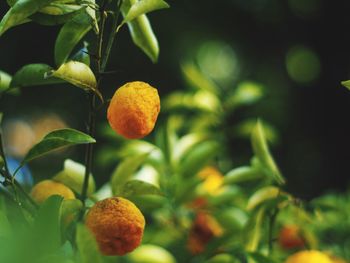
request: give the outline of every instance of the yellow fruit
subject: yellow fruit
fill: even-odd
[[[131,139],[136,139],[141,138],[149,134],[154,128],[160,109],[160,99],[157,90],[145,82],[137,81],[127,83],[118,89],[117,90],[111,100],[107,113],[107,117],[110,125],[114,131],[126,138]]]
[[[133,263],[176,263],[176,260],[170,252],[159,246],[148,244],[139,247],[134,251],[128,255],[128,257],[131,261]]]
[[[46,199],[53,195],[58,195],[63,196],[65,200],[74,199],[75,199],[75,195],[72,190],[63,184],[50,180],[44,180],[35,185],[32,189],[30,194],[33,199],[39,204],[43,203]]]
[[[188,239],[187,246],[189,250],[192,254],[197,254],[201,253],[205,250],[206,246],[213,238],[221,236],[223,233],[223,229],[216,220],[216,219],[209,214],[202,211],[197,213],[195,220],[190,231]]]
[[[294,254],[289,257],[286,261],[285,263],[333,263],[331,259],[326,254],[319,251],[313,250],[308,250],[310,251],[305,250]]]
[[[145,225],[145,220],[139,209],[130,201],[120,197],[115,197],[111,198],[108,198],[98,202],[91,208],[86,217],[86,225],[94,235],[100,250],[103,255],[123,255],[134,250],[134,249],[140,245],[142,238]]]
[[[211,166],[206,166],[208,167],[203,168],[198,174],[199,177],[204,180],[202,184],[201,183],[201,187],[200,191],[208,193],[214,195],[220,193],[221,188],[223,180],[223,176],[220,171],[216,168]]]

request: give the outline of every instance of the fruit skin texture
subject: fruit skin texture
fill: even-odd
[[[58,195],[63,196],[65,200],[71,199],[75,199],[75,195],[73,191],[65,185],[61,183],[56,182],[52,180],[43,180],[35,185],[32,189],[30,194],[33,199],[39,204],[43,203],[48,198],[53,195]]]
[[[137,139],[142,138],[149,134],[153,130],[160,110],[160,100],[157,89],[144,82],[137,81],[127,83],[118,89],[117,90],[112,98],[107,111],[107,117],[110,125],[114,131],[128,139]]]
[[[279,243],[284,249],[288,249],[301,248],[305,246],[305,241],[304,241],[299,227],[295,225],[287,225],[283,226],[279,234],[279,238],[278,239]]]
[[[191,229],[188,239],[187,246],[190,252],[195,255],[203,252],[206,246],[213,238],[221,236],[223,233],[223,229],[219,224],[214,217],[213,217],[208,213],[200,210],[197,214]]]
[[[145,220],[139,209],[129,200],[119,197],[114,197],[105,199],[96,203],[89,211],[86,218],[86,225],[94,235],[100,250],[103,255],[117,255],[121,256],[132,251],[141,244],[145,224]]]
[[[294,254],[289,257],[286,261],[285,263],[333,263],[333,261],[325,254],[319,251],[313,250],[308,250],[310,251],[305,250]]]

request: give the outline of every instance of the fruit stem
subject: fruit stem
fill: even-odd
[[[100,83],[102,78],[103,72],[107,63],[110,53],[110,49],[108,46],[112,46],[113,42],[107,46],[107,49],[102,58],[104,30],[105,32],[106,14],[105,16],[106,7],[110,0],[104,0],[101,5],[99,10],[100,14],[100,29],[97,38],[97,54],[96,67],[97,85],[97,89],[99,89]],[[83,208],[79,218],[81,219],[83,218],[86,206],[87,191],[88,189],[89,177],[92,169],[93,151],[94,144],[89,144],[86,146],[85,157],[85,169],[84,180],[82,189],[81,200],[83,204]],[[88,94],[89,106],[89,118],[87,128],[87,132],[90,136],[95,137],[96,115],[96,97],[95,93],[91,92]],[[110,39],[112,34],[114,40],[114,31],[112,27],[111,31],[110,35]]]

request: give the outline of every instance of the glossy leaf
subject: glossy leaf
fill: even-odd
[[[0,71],[0,92],[1,92],[8,89],[10,87],[10,83],[12,79],[11,75],[10,75],[7,73],[3,71]]]
[[[219,147],[218,143],[214,141],[206,141],[194,146],[188,153],[189,154],[184,155],[182,163],[181,162],[180,174],[184,176],[184,177],[193,176],[211,160],[218,153]]]
[[[158,209],[165,206],[164,205],[168,202],[168,199],[166,197],[158,195],[134,195],[136,196],[131,196],[127,198],[134,203],[142,212],[146,212],[148,213],[153,210]]]
[[[74,48],[79,42],[90,30],[93,24],[93,20],[90,15],[85,12],[80,12],[75,16],[62,27],[56,39],[54,52],[55,60],[56,65],[59,66],[66,62]]]
[[[100,263],[104,262],[98,248],[98,246],[93,235],[86,226],[82,224],[78,224],[77,228],[76,237],[76,242],[79,253],[79,262],[84,263]]]
[[[285,180],[281,173],[272,156],[269,150],[266,138],[261,124],[260,121],[258,121],[252,132],[252,136],[251,138],[253,150],[255,154],[268,173],[277,183],[281,185],[285,183]]]
[[[136,1],[131,7],[125,16],[124,20],[123,20],[122,24],[129,22],[138,17],[141,15],[157,10],[167,8],[169,8],[169,6],[165,1],[161,0],[144,0],[140,1]]]
[[[84,7],[80,6],[82,5],[68,4],[62,4],[54,2],[49,5],[44,7],[39,10],[40,13],[42,13],[50,15],[63,15],[71,13],[79,10]]]
[[[48,198],[41,206],[35,218],[34,223],[34,233],[36,242],[38,242],[38,249],[46,251],[54,251],[60,247],[61,243],[60,214],[63,198],[62,196],[55,195]]]
[[[136,46],[138,46],[152,61],[154,64],[158,59],[159,51],[159,47],[157,39],[153,31],[150,23],[146,15],[141,15],[133,20],[127,23],[132,39]],[[138,1],[136,0],[124,0],[121,9],[122,13],[125,18],[132,5]]]
[[[263,177],[263,173],[257,169],[252,167],[247,166],[243,166],[234,169],[228,172],[225,176],[223,182],[223,184],[235,184],[247,181],[255,180]]]
[[[51,70],[53,69],[49,66],[45,64],[29,64],[24,66],[19,70],[15,73],[10,84],[11,88],[18,88],[31,86],[46,85],[60,83],[64,82],[63,81],[59,79],[55,78],[48,78],[50,79],[45,78],[45,74]]]
[[[72,84],[73,85],[88,91],[92,91],[96,93],[103,102],[102,94],[97,90],[97,82],[95,76],[90,67],[85,64],[81,62],[75,61],[70,61],[63,64],[56,70],[50,72],[46,75],[50,78],[52,76],[63,80]]]
[[[346,80],[348,81],[342,81],[341,84],[345,87],[350,90],[350,80]]]
[[[81,144],[95,143],[97,141],[90,136],[79,131],[72,129],[62,129],[53,131],[48,134],[38,143],[31,148],[27,154],[22,162],[22,165],[30,161],[48,153],[54,150],[64,147]]]
[[[173,158],[175,161],[179,161],[185,154],[187,154],[190,149],[199,143],[205,140],[207,136],[205,134],[195,133],[190,133],[192,134],[188,134],[180,138],[176,143],[176,147],[174,147],[173,151]]]
[[[120,193],[121,195],[126,197],[140,195],[160,195],[162,194],[159,188],[156,186],[150,183],[144,182],[146,181],[136,180],[131,180],[129,181],[128,181],[124,184]]]
[[[245,227],[245,231],[243,232],[245,236],[245,241],[246,245],[245,246],[247,251],[251,252],[256,251],[257,248],[261,239],[262,233],[261,234],[262,230],[263,221],[265,213],[265,208],[261,208],[253,214],[249,219]]]
[[[61,15],[50,15],[42,13],[36,13],[30,16],[30,19],[39,24],[47,26],[51,26],[63,24],[69,21],[74,17],[80,13],[83,12],[82,8],[76,11]]]
[[[22,22],[31,15],[37,12],[37,11],[53,2],[55,0],[18,0],[10,9],[5,15],[2,19],[0,23],[0,36],[10,28]]]
[[[149,155],[149,153],[144,153],[142,154],[141,154],[130,157],[127,158],[120,163],[114,171],[111,179],[112,191],[114,194],[118,194],[122,191],[123,187],[123,186],[131,177],[144,162]]]
[[[249,199],[248,201],[247,208],[248,210],[252,210],[258,206],[259,205],[267,201],[268,200],[274,199],[278,197],[281,191],[279,188],[273,186],[269,186],[260,189],[253,194]]]
[[[79,163],[73,161],[69,159],[67,159],[64,163],[64,169],[53,177],[53,180],[60,182],[68,186],[76,192],[80,194],[81,194],[82,189],[85,175],[85,166]],[[92,175],[90,173],[87,194],[90,195],[94,193],[95,191],[95,181]]]
[[[257,83],[249,81],[245,81],[240,83],[239,84],[232,95],[228,98],[227,107],[235,107],[243,105],[250,105],[262,98],[263,94],[263,86]]]

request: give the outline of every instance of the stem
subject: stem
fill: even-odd
[[[117,3],[118,8],[116,13],[114,14],[112,23],[111,32],[109,36],[109,37],[104,55],[103,56],[101,67],[101,72],[103,73],[105,70],[111,50],[112,49],[116,34],[117,34],[116,29],[117,31],[119,17],[120,13],[120,9],[122,1],[120,0],[118,0]]]
[[[274,243],[273,233],[274,225],[276,221],[277,216],[279,212],[279,209],[277,208],[275,208],[273,212],[270,216],[269,221],[268,239],[268,254],[270,255],[272,253],[273,249],[273,241]]]
[[[100,8],[100,30],[97,39],[97,61],[96,65],[97,85],[97,89],[99,88],[102,77],[102,72],[103,72],[110,54],[110,48],[108,52],[105,52],[102,59],[103,39],[104,35],[106,18],[105,13],[106,7],[110,0],[104,0]],[[82,220],[84,213],[86,207],[87,189],[88,191],[89,178],[92,169],[93,151],[94,144],[89,144],[86,146],[85,157],[85,172],[83,185],[82,189],[81,200],[83,203],[83,208],[80,217]],[[96,94],[92,92],[88,94],[89,100],[89,119],[87,128],[87,132],[90,136],[95,137],[96,115]],[[114,34],[113,30],[110,35]]]

